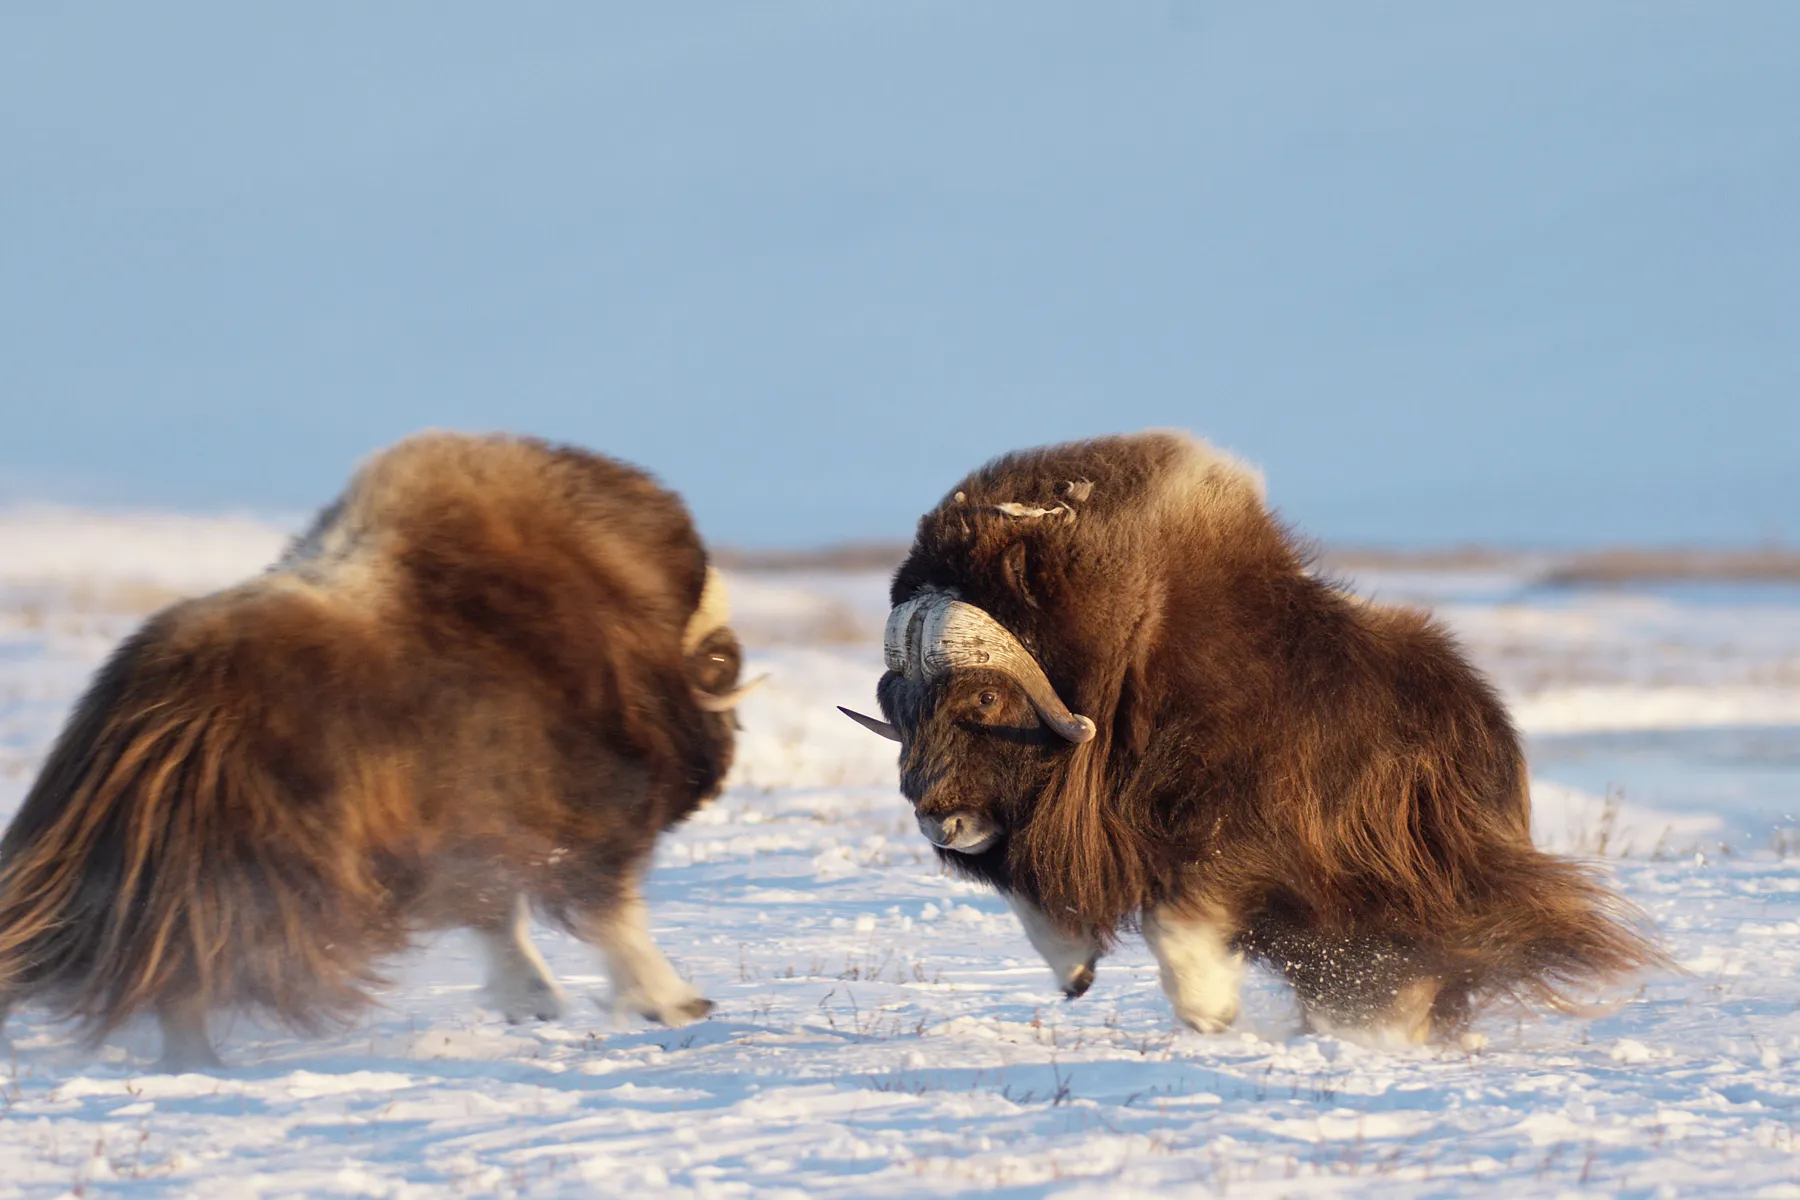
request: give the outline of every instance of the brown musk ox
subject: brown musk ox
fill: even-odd
[[[893,583],[878,701],[886,720],[848,714],[901,744],[900,780],[922,830],[951,868],[1003,891],[1068,996],[1080,996],[1120,927],[1141,926],[1178,1018],[1200,1031],[1220,1031],[1234,1020],[1245,961],[1262,961],[1289,979],[1311,1027],[1414,1041],[1455,1034],[1481,1004],[1503,998],[1567,1008],[1575,991],[1660,960],[1631,907],[1608,891],[1588,866],[1538,851],[1530,839],[1528,781],[1519,739],[1497,694],[1427,614],[1362,601],[1312,572],[1307,553],[1267,511],[1259,474],[1187,434],[1151,432],[1017,451],[977,469],[925,516]]]
[[[598,948],[612,974],[615,1008],[678,1025],[710,1010],[652,943],[638,884],[658,835],[717,792],[733,755],[739,653],[719,580],[681,500],[636,468],[595,454],[523,438],[426,433],[379,453],[264,576],[152,615],[96,674],[0,844],[0,1012],[34,999],[101,1035],[142,1009],[159,1017],[167,1066],[217,1063],[205,1023],[217,1010],[250,1011],[309,1032],[346,1020],[364,1007],[381,959],[404,948],[415,930],[467,926],[485,949],[491,998],[509,1020],[557,1015],[563,997],[527,934],[532,910]]]

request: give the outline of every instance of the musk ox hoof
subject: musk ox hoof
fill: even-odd
[[[566,1003],[559,989],[549,983],[535,983],[531,986],[506,995],[494,995],[490,998],[508,1024],[515,1025],[534,1020],[549,1021],[561,1018],[566,1013]]]
[[[717,1007],[713,1001],[698,996],[690,999],[665,1005],[659,1008],[648,1008],[641,1010],[641,1015],[653,1022],[671,1027],[679,1027],[705,1018]]]
[[[1184,1013],[1177,1014],[1185,1025],[1197,1032],[1210,1035],[1227,1032],[1237,1015],[1237,1010],[1234,1008],[1227,1013],[1219,1015],[1207,1015]]]
[[[207,1072],[223,1069],[224,1063],[210,1045],[190,1045],[167,1049],[151,1069],[156,1074],[174,1075]]]
[[[680,1010],[687,1019],[698,1020],[708,1017],[716,1007],[715,1002],[705,998],[696,998],[681,1006]]]
[[[1073,1000],[1085,995],[1095,981],[1095,972],[1093,963],[1077,966],[1069,975],[1063,985],[1063,992],[1066,999]]]
[[[567,1009],[566,997],[559,986],[537,964],[526,962],[517,967],[492,973],[480,999],[484,1006],[500,1013],[508,1024],[520,1024],[531,1020],[550,1021],[562,1017]]]

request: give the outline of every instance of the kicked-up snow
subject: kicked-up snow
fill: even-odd
[[[1591,1019],[1487,1017],[1484,1047],[1382,1050],[1303,1032],[1282,984],[1254,975],[1238,1027],[1211,1038],[1176,1028],[1142,943],[1128,936],[1084,999],[1064,1002],[998,897],[942,874],[894,786],[892,747],[839,717],[835,703],[871,708],[885,589],[880,575],[741,575],[734,580],[738,624],[769,684],[744,706],[740,761],[727,794],[663,841],[647,893],[662,947],[719,1007],[711,1019],[678,1030],[612,1023],[596,958],[570,938],[539,929],[540,945],[578,1004],[565,1020],[513,1026],[482,1006],[474,945],[460,933],[434,938],[397,964],[379,1007],[343,1035],[308,1041],[239,1021],[220,1040],[229,1066],[212,1074],[157,1075],[148,1021],[92,1049],[29,1009],[12,1018],[10,1059],[0,1066],[0,1195],[119,1195],[1117,1196],[1800,1195],[1800,594],[1779,588],[1550,591],[1492,574],[1357,579],[1382,599],[1429,599],[1506,691],[1533,747],[1535,827],[1545,845],[1602,857],[1622,888],[1657,920],[1683,973],[1644,978]],[[23,515],[0,520],[0,817],[12,813],[87,675],[150,605],[257,570],[279,549],[280,533],[253,525],[59,515],[53,529]]]

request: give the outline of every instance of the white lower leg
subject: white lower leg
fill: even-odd
[[[163,1001],[156,1010],[162,1036],[162,1056],[157,1066],[158,1071],[176,1073],[223,1066],[212,1045],[206,1029],[206,1009],[203,1002],[192,998]]]
[[[616,1018],[632,1012],[666,1025],[679,1026],[705,1016],[714,1006],[680,977],[652,940],[648,928],[646,907],[635,889],[625,895],[611,911],[590,918],[584,923],[583,934],[602,951],[613,982],[613,1010]]]
[[[523,896],[518,896],[508,919],[498,926],[474,929],[487,961],[486,997],[510,1023],[519,1023],[528,1019],[551,1020],[561,1016],[565,1010],[565,998],[543,958],[530,939],[529,905]]]
[[[1161,984],[1179,1019],[1200,1032],[1220,1033],[1235,1019],[1239,1010],[1239,991],[1245,970],[1243,953],[1230,949],[1231,928],[1222,920],[1179,912],[1165,906],[1145,914],[1142,925],[1146,940],[1159,965]]]
[[[1035,904],[1014,894],[1007,894],[1007,901],[1017,916],[1030,942],[1051,968],[1055,982],[1071,1000],[1083,995],[1093,983],[1095,965],[1099,956],[1099,947],[1091,938],[1072,935],[1058,928]]]

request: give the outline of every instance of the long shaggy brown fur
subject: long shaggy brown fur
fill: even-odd
[[[1451,1029],[1477,1004],[1502,996],[1561,1007],[1580,989],[1660,959],[1627,907],[1583,864],[1541,853],[1530,843],[1527,777],[1519,740],[1498,697],[1440,627],[1418,612],[1362,602],[1312,571],[1308,555],[1267,511],[1255,473],[1186,434],[1152,433],[1024,450],[982,466],[925,516],[891,590],[896,605],[929,587],[948,589],[991,614],[1034,655],[1067,705],[1097,722],[1097,737],[1077,746],[1033,727],[984,728],[953,711],[962,682],[951,676],[921,686],[890,672],[879,689],[884,710],[905,738],[901,782],[922,813],[982,808],[1008,835],[982,854],[942,853],[958,869],[1030,899],[1057,925],[1104,946],[1119,927],[1156,906],[1229,914],[1236,946],[1282,969],[1314,1010],[1358,1013],[1414,977],[1435,980],[1434,1027]]]
[[[404,946],[415,927],[500,923],[517,894],[561,922],[614,905],[660,833],[715,791],[731,759],[732,718],[699,708],[684,635],[701,599],[707,559],[681,501],[636,469],[593,454],[522,439],[431,434],[408,440],[374,459],[271,573],[230,590],[176,605],[150,619],[98,672],[0,845],[0,1009],[37,997],[102,1034],[142,1008],[247,1009],[309,1031],[355,1014],[382,958]],[[726,677],[701,681],[716,690],[736,678],[735,646]]]

